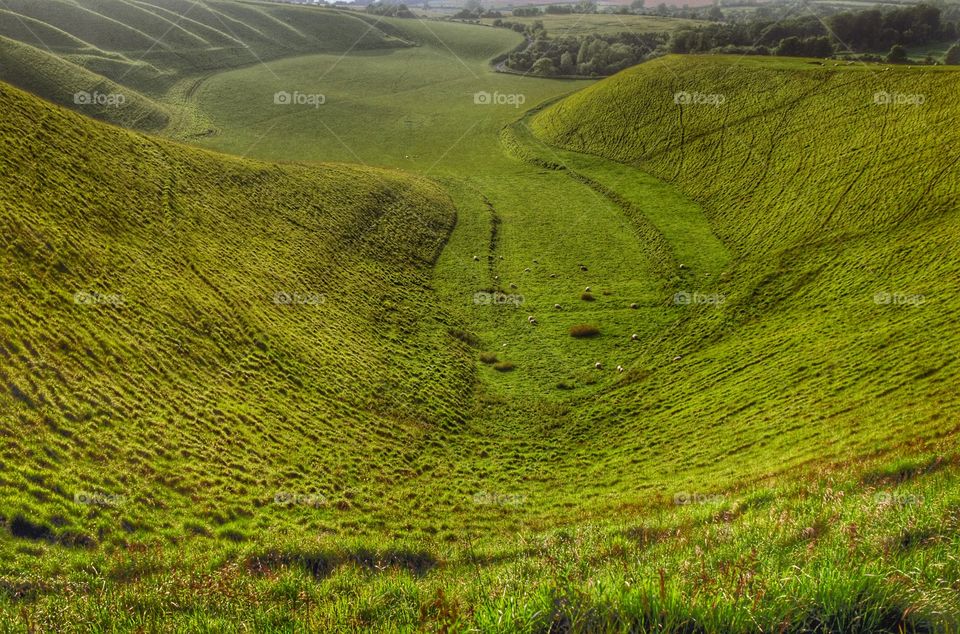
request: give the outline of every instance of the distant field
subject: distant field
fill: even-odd
[[[512,22],[528,24],[541,19],[550,37],[587,35],[592,33],[611,34],[622,32],[671,32],[677,29],[702,24],[701,21],[651,16],[594,14],[578,14],[574,15],[545,15],[533,17],[518,17],[508,16],[504,18]],[[482,20],[486,24],[491,24],[494,20]]]

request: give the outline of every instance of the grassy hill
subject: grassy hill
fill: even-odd
[[[493,74],[488,58],[519,43],[513,32],[466,25],[387,20],[383,30],[420,46],[301,55],[213,74],[183,74],[166,94],[217,132],[193,139],[208,148],[279,163],[232,158],[103,126],[3,86],[3,283],[0,474],[0,623],[39,630],[480,631],[850,632],[956,630],[960,535],[954,344],[955,177],[929,154],[898,162],[891,149],[922,149],[917,130],[932,134],[950,108],[948,72],[816,66],[798,60],[661,59],[595,85]],[[944,109],[885,110],[873,104],[868,77],[892,79],[885,91],[921,92]],[[323,109],[272,104],[277,90],[323,91]],[[673,91],[713,93],[723,86],[726,107],[675,104]],[[524,96],[521,108],[476,103],[477,91]],[[902,206],[849,209],[838,189]],[[579,323],[599,329],[597,337],[571,337]],[[839,146],[852,172],[830,161]],[[266,6],[238,3],[232,9],[268,12]],[[483,301],[497,291],[517,303]],[[809,131],[812,118],[836,123]],[[379,166],[330,165],[329,159]]]
[[[271,503],[277,490],[325,496],[330,508],[368,505],[367,495],[382,495],[381,485],[411,468],[426,439],[461,418],[458,403],[471,388],[463,359],[467,346],[449,335],[443,313],[427,299],[430,271],[454,219],[448,198],[428,182],[387,171],[339,166],[281,167],[214,155],[104,127],[2,86],[3,263],[2,412],[4,463],[0,514],[14,535],[46,543],[95,546],[143,532],[237,532],[261,508],[268,514],[286,515]],[[106,509],[74,503],[82,492],[121,493],[125,503]],[[361,456],[380,453],[375,469]],[[310,523],[320,531],[326,520],[319,516]],[[420,350],[431,350],[429,364],[419,357]]]
[[[148,131],[158,131],[167,126],[170,120],[169,109],[133,90],[122,86],[60,57],[31,46],[0,36],[0,80],[20,87],[51,102],[81,111],[85,114],[120,126]]]
[[[806,461],[841,451],[865,453],[912,438],[954,434],[959,363],[954,322],[958,311],[952,280],[957,278],[958,191],[956,138],[945,127],[953,109],[954,72],[905,68],[822,67],[802,62],[756,62],[711,58],[670,58],[631,69],[542,111],[531,124],[536,133],[551,144],[628,163],[671,183],[701,205],[714,232],[734,253],[734,261],[719,274],[690,265],[681,272],[683,293],[723,297],[722,305],[691,303],[686,315],[649,347],[642,380],[610,392],[581,423],[594,432],[609,424],[608,439],[630,437],[643,441],[623,446],[628,453],[649,445],[674,446],[696,436],[698,449],[669,465],[689,473],[727,460],[727,473]],[[925,105],[876,105],[873,97],[878,93],[926,95]],[[726,96],[723,105],[675,104],[674,95],[681,92]],[[670,416],[672,426],[659,429],[634,416],[639,412]],[[630,414],[610,417],[610,409]],[[682,362],[663,363],[678,354]]]
[[[126,0],[51,0],[37,3],[30,0],[11,0],[0,7],[0,35],[3,39],[2,79],[58,103],[72,107],[77,86],[94,86],[127,96],[126,104],[108,109],[78,109],[91,116],[149,131],[165,126],[173,115],[176,127],[196,133],[203,130],[203,121],[187,107],[185,95],[210,73],[306,53],[358,51],[403,46],[407,43],[348,12],[243,0],[152,0],[133,2]],[[144,105],[148,98],[165,102],[164,106]],[[155,110],[147,117],[143,112],[145,106]]]

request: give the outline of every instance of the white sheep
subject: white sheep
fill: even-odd
[[[591,292],[591,288],[592,287],[589,286],[585,287],[584,292],[588,292],[587,293]]]
[[[636,309],[638,308],[638,304],[636,303],[631,303],[630,306],[631,309]]]
[[[631,340],[634,341],[640,340],[637,334],[632,334],[631,336]]]
[[[557,310],[562,310],[562,305],[559,304],[555,304],[554,307]]]
[[[602,365],[600,362],[596,362],[594,367],[598,370],[602,369]]]
[[[479,256],[475,256],[477,255],[473,256],[473,261],[475,261],[475,262],[480,260]]]
[[[619,365],[618,364],[617,369],[618,373],[622,373],[624,370],[623,366]]]
[[[683,358],[682,357],[681,355],[678,355],[673,358],[673,360],[674,362],[679,361]]]
[[[524,269],[524,272],[527,273],[531,272],[531,269],[528,267]]]

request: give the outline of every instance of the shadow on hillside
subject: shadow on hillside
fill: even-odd
[[[322,551],[302,552],[283,552],[273,551],[249,557],[246,562],[247,569],[253,574],[262,575],[283,569],[298,566],[309,572],[317,580],[325,579],[339,567],[346,565],[356,565],[367,572],[375,574],[396,570],[405,571],[419,577],[424,575],[438,565],[436,558],[428,552],[403,549],[389,549],[381,552],[361,548],[343,552]]]

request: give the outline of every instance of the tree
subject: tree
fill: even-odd
[[[886,57],[886,61],[889,63],[904,63],[910,61],[906,49],[900,45],[895,45],[891,47],[890,51]]]
[[[807,56],[819,58],[828,58],[834,55],[834,47],[829,37],[824,36],[805,39],[804,42]]]
[[[798,57],[803,55],[805,51],[801,39],[795,36],[790,36],[781,40],[776,50],[776,55],[781,56],[793,56]]]
[[[573,56],[569,51],[565,51],[560,58],[560,68],[563,74],[572,74],[576,70],[575,65],[575,60]]]
[[[960,65],[960,44],[954,44],[947,52],[944,60],[944,64],[951,65]]]
[[[575,6],[573,10],[574,13],[583,14],[593,14],[597,13],[597,5],[593,2],[589,0],[580,0]]]
[[[724,20],[724,15],[720,7],[715,5],[708,11],[708,20],[718,22]]]
[[[644,8],[645,4],[645,0],[633,0],[630,6],[631,8],[632,9],[637,10],[641,10]]]
[[[543,76],[549,76],[557,74],[557,70],[550,59],[547,57],[542,57],[535,62],[531,69],[531,74]]]

